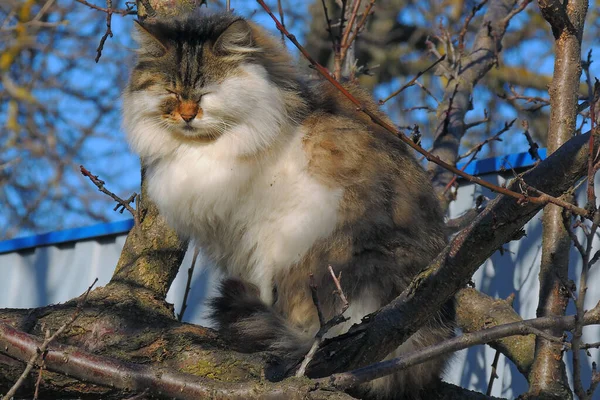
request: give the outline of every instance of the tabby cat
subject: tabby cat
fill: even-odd
[[[211,263],[228,277],[221,283],[220,294],[211,302],[213,319],[223,335],[243,351],[269,350],[283,357],[303,358],[320,326],[309,285],[309,274],[313,274],[325,319],[335,316],[342,306],[327,267],[342,273],[341,285],[350,305],[345,314],[350,320],[329,334],[338,335],[397,296],[445,245],[443,217],[427,175],[398,138],[374,124],[328,83],[311,82],[303,77],[282,43],[251,22],[227,13],[208,15],[197,13],[185,18],[166,19],[138,24],[136,36],[140,46],[137,62],[123,97],[124,124],[131,147],[139,154],[145,167],[149,195],[178,234],[193,239]],[[368,398],[423,399],[439,379],[446,359],[439,358],[363,386],[360,393]],[[453,335],[451,304],[389,356],[400,354],[440,341]],[[356,87],[346,85],[374,113],[379,113],[371,98]]]

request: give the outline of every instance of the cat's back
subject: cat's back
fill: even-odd
[[[373,122],[342,94],[339,90],[328,83],[323,83],[312,89],[318,96],[313,100],[316,105],[303,123],[306,134],[303,141],[304,149],[307,155],[309,172],[324,184],[342,187],[346,193],[340,208],[348,224],[361,219],[382,218],[395,227],[408,227],[421,223],[423,230],[419,235],[427,234],[435,236],[436,242],[443,241],[443,215],[428,175],[416,160],[410,148],[397,137]],[[369,94],[355,86],[347,85],[347,89],[370,111],[393,126],[388,117],[379,111]]]

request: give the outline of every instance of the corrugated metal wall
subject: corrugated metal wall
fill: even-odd
[[[124,243],[126,233],[119,233],[97,238],[93,237],[76,241],[33,248],[0,254],[0,307],[35,307],[68,300],[84,292],[95,278],[99,279],[98,285],[104,285],[109,281]],[[478,270],[473,279],[478,289],[491,296],[505,298],[512,293],[516,294],[514,308],[524,318],[534,318],[536,314],[538,287],[538,274],[541,255],[541,212],[525,226],[526,236],[520,240],[505,244],[503,253],[497,252]],[[495,351],[485,346],[478,346],[456,354],[448,369],[445,380],[485,393]],[[207,324],[202,317],[203,301],[214,289],[215,277],[202,267],[204,263],[200,255],[184,320],[195,323]],[[495,383],[492,395],[513,398],[527,389],[526,381],[511,363],[501,356],[498,368],[500,378]],[[457,200],[451,205],[450,214],[451,219],[471,208],[479,194],[495,197],[486,190],[474,184],[462,183]],[[187,254],[180,271],[168,295],[168,301],[175,303],[175,310],[179,311],[193,251]],[[586,309],[592,308],[600,298],[599,272],[597,267],[590,272]],[[598,350],[592,350],[583,371],[585,380],[590,381],[592,361],[600,362]],[[600,341],[600,327],[585,327],[584,340],[588,342]],[[571,254],[571,261],[575,266],[571,278],[576,281],[582,262],[574,249]],[[494,173],[482,177],[500,185],[506,177]],[[580,205],[585,203],[584,194],[580,192]],[[570,366],[570,355],[566,355],[567,365]],[[569,312],[575,312],[572,306]]]

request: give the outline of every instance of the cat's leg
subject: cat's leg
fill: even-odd
[[[296,327],[291,324],[276,310],[261,299],[259,288],[255,285],[235,278],[228,278],[221,282],[219,294],[209,302],[210,317],[215,323],[222,336],[240,351],[249,352],[268,350],[287,358],[299,358],[309,350],[312,338]]]

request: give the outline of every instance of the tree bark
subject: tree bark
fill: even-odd
[[[469,333],[509,323],[522,321],[522,319],[514,310],[507,300],[499,299],[494,299],[472,288],[466,288],[459,291],[456,296],[457,324],[463,331]],[[527,376],[534,360],[535,342],[535,334],[526,336],[511,336],[489,343],[491,347],[499,351],[512,361],[521,373]]]
[[[566,7],[558,1],[539,0],[539,5],[542,15],[551,25],[555,40],[555,52],[554,77],[549,91],[551,107],[547,148],[548,154],[552,154],[571,138],[576,130],[577,109],[581,70],[581,42],[585,18],[588,6],[587,0],[569,1]],[[569,280],[568,276],[571,241],[563,223],[562,208],[550,204],[545,207],[543,216],[542,257],[539,276],[540,285],[539,302],[537,312],[538,317],[564,315],[570,296]],[[529,376],[530,388],[528,397],[543,399],[569,399],[573,397],[567,378],[565,367],[562,357],[562,345],[537,337],[535,360]],[[556,336],[562,334],[560,330],[550,329],[548,333]]]

